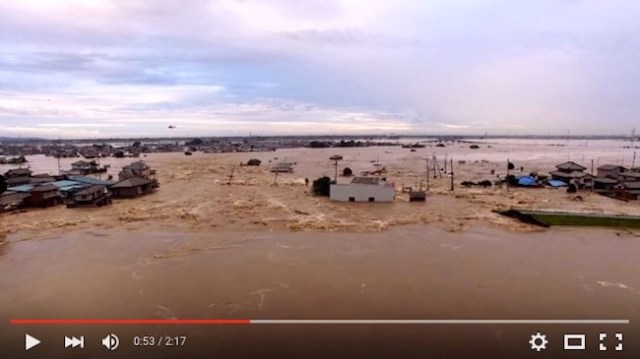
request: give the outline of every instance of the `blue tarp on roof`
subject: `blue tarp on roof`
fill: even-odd
[[[19,192],[24,193],[29,193],[34,187],[35,186],[28,184],[24,184],[26,185],[21,185],[7,188],[7,191]]]
[[[530,176],[523,176],[518,179],[518,185],[525,186],[532,186],[537,184],[536,179]]]
[[[108,186],[116,183],[112,181],[102,180],[92,177],[88,177],[84,176],[82,177],[70,177],[69,179],[73,181],[94,185],[103,185]]]
[[[548,180],[547,182],[550,186],[554,187],[558,187],[567,186],[567,183],[564,182],[559,180]]]

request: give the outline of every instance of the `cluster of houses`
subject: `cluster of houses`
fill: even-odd
[[[549,172],[553,180],[565,183],[575,183],[578,188],[592,189],[598,193],[619,199],[626,200],[635,200],[640,199],[640,172],[632,171],[624,166],[613,164],[605,164],[598,167],[595,175],[585,172],[586,167],[574,162],[566,162],[556,166],[556,170]]]
[[[25,168],[11,169],[4,174],[7,190],[0,194],[0,211],[16,209],[27,207],[45,207],[64,204],[68,207],[93,206],[103,206],[111,203],[113,198],[128,198],[135,197],[153,192],[159,186],[158,181],[154,178],[155,172],[142,161],[137,161],[123,168],[118,175],[118,181],[104,180],[94,177],[78,175],[79,176],[69,175],[51,176],[47,174],[33,175],[31,170]]]

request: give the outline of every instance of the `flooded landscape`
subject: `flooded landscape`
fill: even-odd
[[[202,0],[194,1],[90,0],[0,1],[0,234],[0,359],[640,359],[640,95],[640,1],[574,1]]]
[[[357,172],[370,170],[375,162],[385,165],[388,179],[398,186],[426,180],[424,157],[449,156],[454,159],[456,181],[488,178],[505,172],[506,155],[526,171],[545,171],[567,158],[545,144],[496,142],[471,151],[467,145],[420,149],[414,153],[399,147],[340,149],[288,149],[267,153],[193,154],[149,154],[142,159],[156,170],[160,186],[156,193],[133,199],[118,200],[103,208],[68,209],[63,206],[0,214],[0,229],[4,232],[0,256],[0,307],[4,308],[2,322],[15,318],[147,318],[422,319],[632,319],[633,324],[640,318],[640,267],[636,258],[640,250],[640,233],[625,229],[539,228],[497,215],[492,210],[509,207],[575,210],[597,213],[640,214],[639,206],[582,190],[583,201],[574,202],[564,189],[534,188],[456,188],[451,192],[449,177],[431,179],[426,203],[411,203],[400,191],[393,203],[338,203],[311,194],[303,179],[329,175],[336,170],[328,157],[338,152],[345,157],[339,167],[348,166]],[[282,343],[282,338],[300,336],[293,347],[303,351],[314,347],[303,333],[345,340],[354,336],[369,343],[382,335],[390,340],[376,350],[398,351],[397,334],[419,347],[419,330],[396,327],[381,329],[337,329],[330,334],[322,328],[263,330],[215,329],[225,340],[210,348],[217,353],[236,353],[233,346],[251,336],[271,348]],[[525,343],[532,327],[506,332],[504,326],[490,326],[483,332],[459,329],[470,342],[487,341],[486,354],[507,346],[525,356],[531,354]],[[599,161],[621,162],[629,156],[619,143],[602,144],[594,140],[585,147],[585,156],[600,154]],[[54,158],[33,156],[28,164],[35,173],[50,171]],[[268,165],[282,159],[296,164],[294,172],[275,176]],[[206,343],[208,332],[199,327],[178,329]],[[251,158],[260,158],[265,165],[255,167],[237,166]],[[108,158],[101,160],[115,169],[128,161]],[[154,333],[175,332],[174,328],[153,327]],[[99,336],[103,332],[94,327],[82,329]],[[44,335],[55,329],[39,328]],[[228,174],[235,168],[230,185]]]

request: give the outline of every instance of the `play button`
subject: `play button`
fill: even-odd
[[[26,334],[25,337],[25,350],[28,350],[40,344],[42,342],[36,338],[31,336],[28,334]]]

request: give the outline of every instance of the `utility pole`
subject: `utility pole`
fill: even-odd
[[[505,180],[507,192],[509,191],[509,182],[510,166],[510,162],[508,158],[507,161],[507,171]]]
[[[453,165],[453,161],[451,157],[450,162],[450,167],[451,173],[450,171],[451,177],[451,191],[454,191],[454,176]]]
[[[447,173],[448,173],[447,165],[448,161],[447,159],[448,155],[449,154],[445,154],[444,165],[444,172]]]
[[[430,171],[429,170],[429,159],[427,158],[425,159],[426,163],[426,169],[427,173],[426,180],[426,190],[428,191],[430,189],[429,184]]]
[[[591,159],[591,174],[592,178],[591,183],[591,192],[595,191],[594,190],[595,177],[594,172],[594,159]]]

